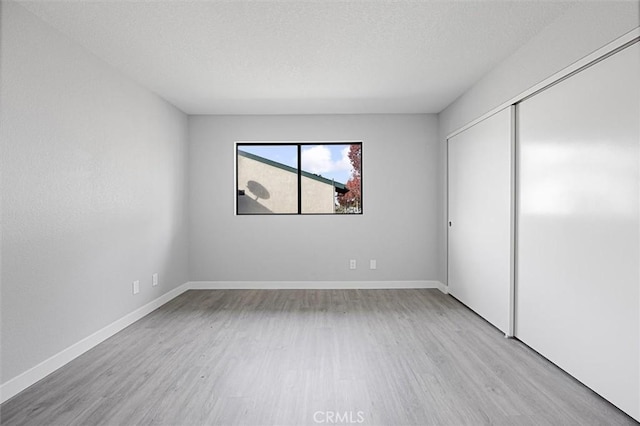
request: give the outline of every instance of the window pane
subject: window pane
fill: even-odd
[[[319,144],[301,143],[269,143],[259,144],[237,143],[237,214],[357,214],[362,213],[361,169],[362,143],[328,143]],[[300,160],[301,168],[297,167]]]
[[[361,213],[362,209],[360,184],[361,176],[361,144],[320,144],[316,145],[301,145],[302,179],[301,183],[302,205],[302,214],[331,214],[335,213],[346,214]]]
[[[261,214],[298,213],[298,195],[297,146],[293,145],[244,145],[238,144],[237,149],[237,214]]]

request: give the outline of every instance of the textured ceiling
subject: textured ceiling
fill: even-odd
[[[20,1],[27,9],[134,80],[190,114],[357,113],[440,112],[481,77],[576,3],[561,1],[518,0],[502,1],[232,1],[126,1]]]

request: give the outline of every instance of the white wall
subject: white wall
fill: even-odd
[[[577,61],[640,26],[640,3],[635,0],[612,1],[577,2],[575,6],[485,76],[453,103],[438,115],[440,160],[441,164],[446,164],[446,136],[493,109],[510,100]],[[441,281],[446,282],[446,179],[446,167],[442,171],[439,203],[442,207],[439,224],[438,233],[442,249],[439,254],[439,261],[441,268],[439,276]]]
[[[2,359],[1,380],[3,384],[50,357],[188,280],[187,267],[186,191],[187,119],[185,115],[156,96],[136,85],[14,3],[3,1],[1,22],[2,192],[2,264],[1,279]],[[132,282],[141,279],[141,294],[132,296]],[[160,273],[160,285],[151,288],[152,272]]]
[[[436,279],[438,271],[437,254],[439,249],[436,235],[439,210],[437,124],[435,115],[328,115],[320,116],[190,116],[190,280],[195,281],[407,281]],[[363,140],[363,215],[295,216],[234,216],[234,141],[316,141]],[[358,269],[349,271],[349,259],[358,259]],[[369,259],[377,259],[378,269],[369,271]]]

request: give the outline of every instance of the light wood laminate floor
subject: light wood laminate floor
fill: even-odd
[[[407,425],[629,425],[637,423],[517,340],[504,338],[501,333],[451,297],[434,290],[219,290],[186,292],[0,406],[2,425],[303,425],[326,424]]]

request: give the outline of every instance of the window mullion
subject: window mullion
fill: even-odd
[[[297,144],[297,159],[298,163],[297,176],[298,183],[297,187],[298,191],[298,214],[302,214],[302,177],[301,166],[302,168],[301,160],[302,162],[301,153],[301,144]]]

